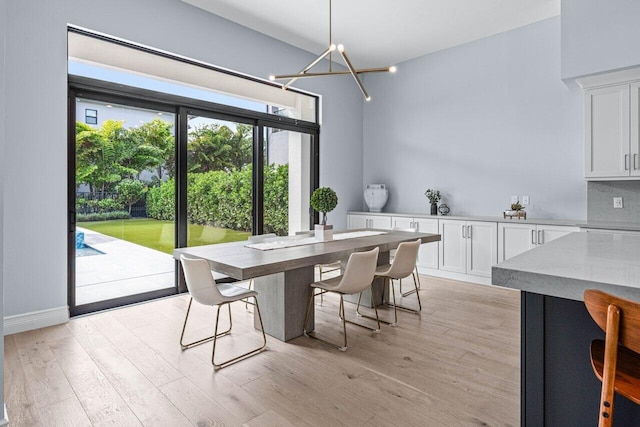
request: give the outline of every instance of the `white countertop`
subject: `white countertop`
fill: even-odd
[[[475,221],[483,221],[505,223],[537,224],[544,225],[573,226],[583,228],[631,231],[640,231],[640,223],[605,221],[595,221],[568,219],[550,219],[538,218],[516,219],[504,218],[501,216],[477,216],[431,215],[424,213],[408,213],[386,212],[377,213],[373,212],[355,211],[351,211],[347,214],[382,216],[395,216],[400,217],[444,219]]]
[[[519,255],[492,267],[492,284],[534,293],[582,301],[584,289],[595,288],[623,297],[640,301],[640,236],[609,233],[591,233],[578,232],[572,233]]]

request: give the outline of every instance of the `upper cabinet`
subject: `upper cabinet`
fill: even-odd
[[[584,89],[585,113],[585,178],[590,179],[640,179],[640,71],[635,70],[628,71],[590,77],[578,80]]]

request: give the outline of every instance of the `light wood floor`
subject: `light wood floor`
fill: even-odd
[[[519,292],[494,287],[423,277],[421,295],[424,307],[421,316],[402,311],[397,328],[384,326],[380,335],[355,326],[348,326],[349,349],[344,353],[303,336],[286,344],[269,338],[268,351],[214,373],[210,362],[211,342],[183,352],[178,343],[188,299],[185,295],[75,319],[66,324],[5,337],[5,396],[11,427],[26,426],[144,425],[148,426],[217,425],[280,426],[515,426],[519,424]],[[259,342],[260,336],[252,327],[252,314],[246,313],[244,304],[234,304],[234,334],[219,341],[221,350],[239,352]],[[317,306],[317,332],[335,340],[340,340],[336,298],[326,298],[323,307]],[[194,308],[191,338],[211,332],[212,308]]]

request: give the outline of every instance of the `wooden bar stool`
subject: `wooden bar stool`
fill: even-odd
[[[591,344],[591,363],[596,376],[602,381],[601,396],[599,416],[599,427],[611,426],[613,421],[614,391],[640,405],[640,303],[617,297],[598,290],[591,289],[584,292],[584,301],[587,309],[593,319],[605,333],[605,340],[594,340]]]

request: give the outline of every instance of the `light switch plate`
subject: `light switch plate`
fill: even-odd
[[[515,196],[511,196],[511,203],[517,203],[518,201],[518,197],[517,195]]]
[[[613,207],[616,208],[623,208],[623,198],[621,197],[614,197],[613,200]]]
[[[522,205],[529,205],[529,196],[522,196]]]

